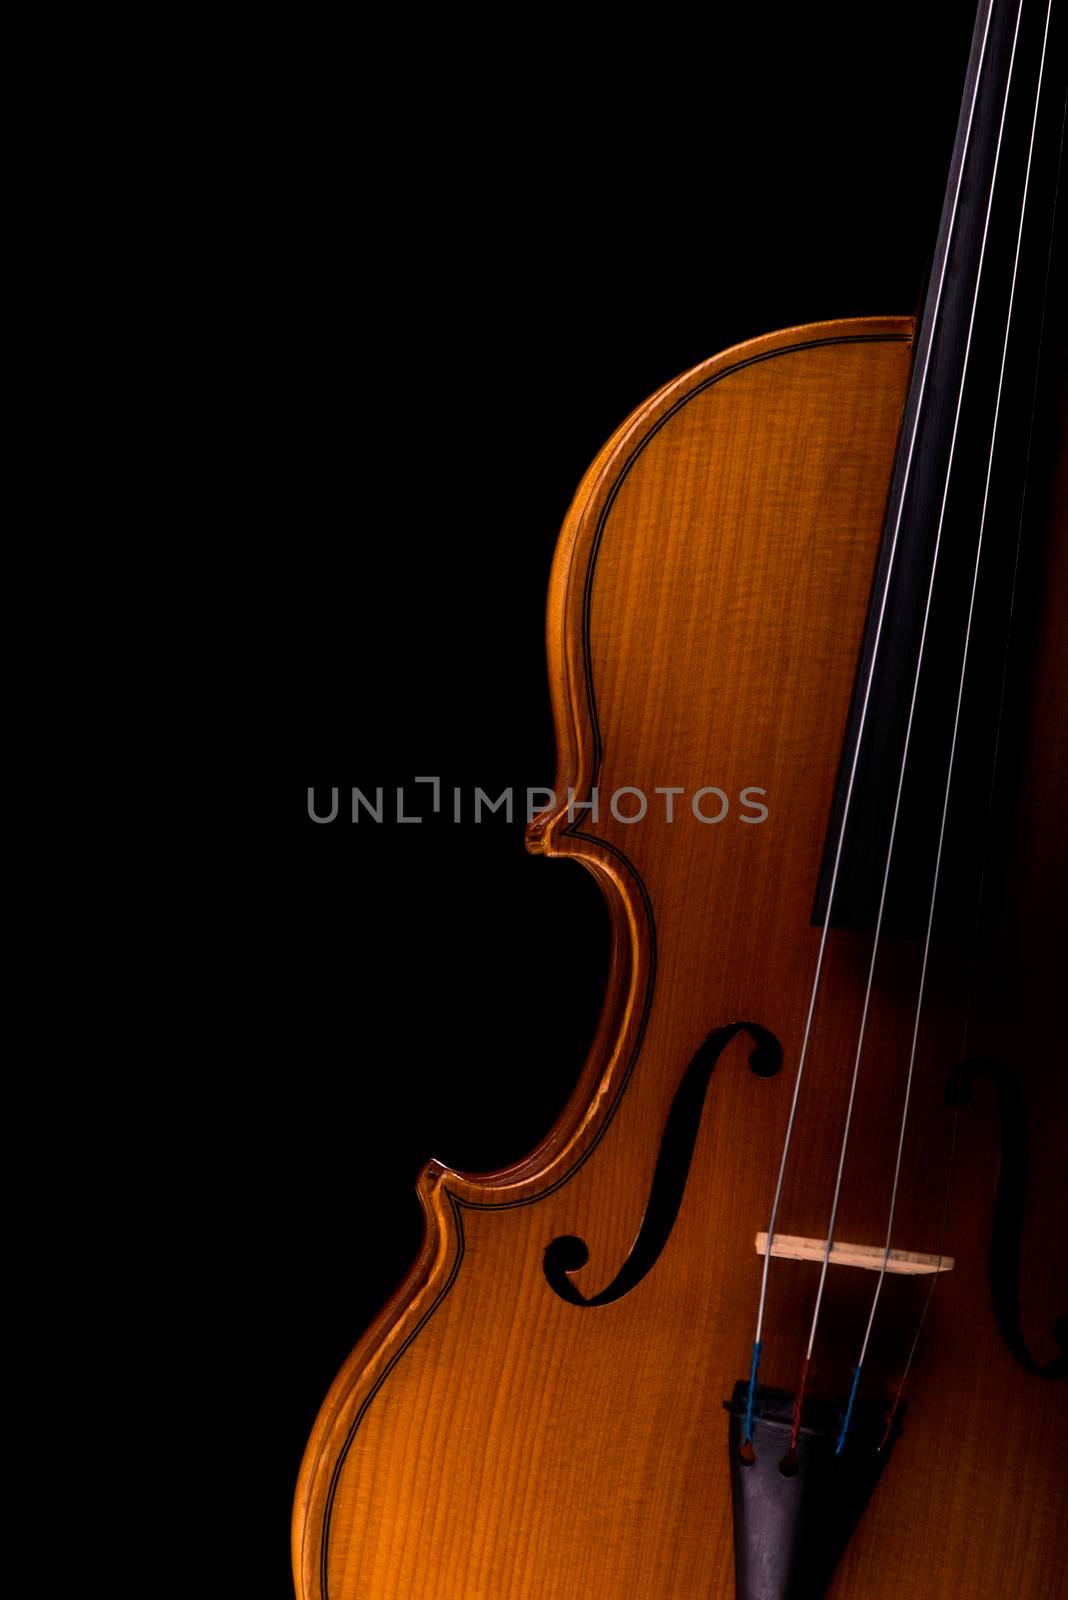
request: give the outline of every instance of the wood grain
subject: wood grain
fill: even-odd
[[[430,1166],[418,1180],[427,1236],[415,1267],[338,1375],[307,1448],[293,1518],[298,1600],[725,1600],[734,1593],[725,1400],[748,1370],[760,1269],[753,1233],[766,1228],[819,937],[809,918],[910,360],[908,320],[860,319],[786,330],[725,352],[664,387],[615,432],[584,477],[561,533],[548,606],[549,667],[559,751],[555,804],[530,825],[529,849],[578,861],[600,881],[611,915],[614,953],[601,1023],[584,1072],[561,1121],[523,1163],[487,1176]],[[895,1242],[939,1254],[948,1152],[957,1129],[946,1244],[957,1264],[935,1294],[909,1385],[905,1432],[832,1584],[834,1600],[1046,1599],[1062,1592],[1066,1389],[1024,1373],[997,1336],[985,1278],[999,1142],[992,1104],[981,1093],[956,1123],[945,1107],[945,1077],[960,1051],[963,979],[948,960],[932,972]],[[659,1260],[632,1291],[599,1308],[567,1303],[547,1285],[543,1252],[561,1234],[585,1240],[590,1259],[572,1278],[588,1298],[614,1279],[640,1230],[667,1115],[683,1073],[710,1030],[745,1019],[768,1027],[784,1045],[784,1071],[763,1080],[748,1069],[751,1041],[739,1033],[713,1070],[681,1210]],[[824,1238],[869,943],[861,935],[832,935],[779,1225],[785,1233]],[[890,941],[880,963],[837,1233],[862,1245],[882,1244],[918,951]],[[1065,1098],[1035,1067],[1064,1041],[1061,1010],[1029,1001],[1028,959],[1003,964],[988,1034],[1022,1063],[1050,1141]],[[1016,872],[1055,935],[1047,870],[1065,785],[1063,741],[1043,739],[1037,722],[1022,776],[1039,811],[1023,812]],[[1021,1294],[1033,1353],[1048,1359],[1057,1290],[1050,1156],[1041,1153],[1032,1187]],[[772,1266],[762,1379],[795,1386],[816,1283],[811,1263],[781,1260]],[[808,1391],[843,1395],[868,1305],[870,1273],[833,1273]],[[889,1280],[868,1367],[874,1394],[899,1372],[928,1280]],[[1063,719],[1067,667],[1063,637],[1048,614],[1040,641],[1040,693]],[[618,788],[681,788],[670,824],[659,806],[636,824],[620,821],[606,801]],[[564,927],[530,994],[535,1005],[581,966],[583,955]],[[730,800],[721,823],[699,820],[690,797],[714,786]],[[747,787],[762,789],[767,820],[746,824],[737,797]],[[568,789],[583,801],[597,785],[600,814],[567,812]],[[1064,596],[1063,538],[1050,591]],[[368,1205],[353,1169],[354,1212]]]

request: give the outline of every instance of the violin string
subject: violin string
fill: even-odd
[[[987,841],[980,870],[973,942],[978,945],[990,852],[990,822],[992,818],[1008,681],[1009,645],[1015,608],[1040,368],[1036,361],[1023,470],[1023,491],[1017,525],[1014,559],[1007,611],[1006,643],[1003,654],[992,763],[986,810]],[[924,1300],[909,1352],[894,1392],[879,1450],[883,1449],[890,1436],[939,1277],[948,1231],[949,1203],[955,1160],[960,1111],[959,1096],[954,1104],[937,1267]],[[1039,103],[1043,81],[1052,0],[1049,0],[1044,35],[1020,223],[1022,233]],[[1049,246],[1043,278],[1042,307],[1037,342],[1039,352],[1043,349],[1057,204],[1057,187],[1055,183]],[[966,1061],[975,992],[974,971],[962,1031],[959,1060]],[[1063,114],[1057,172],[1063,155],[1064,123]],[[1011,295],[1006,335],[1006,345],[1012,318]],[[1018,235],[1016,259],[1018,265],[1021,239]],[[864,1346],[872,1328],[869,1320]],[[1013,291],[1015,287],[1016,267],[1014,263]]]
[[[990,444],[986,469],[975,564],[970,595],[961,672],[957,695],[931,893],[906,1081],[906,1085],[883,1259],[859,1359],[864,1359],[889,1256],[914,1067],[928,968],[930,947],[941,868],[945,832],[956,753],[979,575],[989,501],[995,445],[999,423],[1014,306],[1024,222],[1030,178],[1051,4],[1048,0],[1041,59],[1010,289],[1008,312],[1001,356]]]
[[[917,388],[917,401],[905,459],[872,648],[834,858],[809,1003],[767,1233],[743,1431],[746,1444],[751,1441],[755,1393],[762,1350],[762,1339],[772,1250],[790,1148],[794,1132],[801,1085],[807,1063],[815,1009],[820,988],[843,849],[881,639],[906,496],[927,388],[935,331],[939,317],[962,190],[992,16],[993,4],[988,7],[974,85],[968,111],[961,159],[952,200],[946,240],[929,325],[931,331]]]
[[[920,684],[957,445],[994,200],[1023,8],[1022,3],[1017,12],[984,218],[977,269],[967,327],[961,377],[957,393],[931,567],[878,908],[834,1190],[810,1332],[794,1410],[791,1449],[796,1449],[804,1384],[818,1329],[839,1203],[874,982]],[[920,1001],[914,1021],[906,1079],[904,1113],[900,1127],[897,1158],[891,1197],[891,1217],[896,1203],[903,1145],[913,1078],[922,1003],[930,950],[930,916],[920,973]],[[963,663],[951,743],[950,773],[955,752],[958,727],[982,544],[981,523],[965,636]],[[857,1363],[837,1448],[842,1449],[860,1379],[861,1363]],[[938,882],[949,792],[947,782],[936,855],[934,889]],[[881,1288],[890,1251],[887,1247],[877,1289]]]

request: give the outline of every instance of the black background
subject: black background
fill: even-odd
[[[187,1044],[188,1158],[178,1237],[193,1288],[185,1307],[212,1414],[242,1413],[238,1458],[212,1456],[209,1490],[229,1507],[236,1478],[250,1511],[245,1549],[263,1573],[243,1593],[287,1596],[289,1508],[303,1445],[334,1372],[415,1256],[422,1232],[413,1179],[429,1155],[474,1171],[517,1160],[547,1131],[576,1078],[596,1022],[606,962],[607,922],[594,883],[576,866],[526,856],[520,818],[397,825],[390,790],[405,784],[409,810],[429,811],[421,774],[471,793],[552,784],[555,762],[542,640],[545,594],[557,530],[582,472],[615,425],[661,383],[724,347],[774,328],[828,317],[912,312],[935,233],[971,31],[972,7],[907,4],[839,11],[755,8],[742,18],[604,13],[603,36],[579,38],[565,15],[496,33],[497,21],[403,42],[309,40],[256,91],[257,112],[231,129],[201,267],[210,275],[214,330],[189,455],[217,472],[192,558],[223,643],[210,722],[191,731],[198,754],[199,869],[184,890],[200,932],[182,951],[182,986],[195,1006],[174,1019]],[[386,789],[387,821],[347,821],[346,793]],[[307,787],[341,787],[341,815],[328,827],[308,820]]]

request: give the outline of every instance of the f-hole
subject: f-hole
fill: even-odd
[[[1056,1379],[1068,1375],[1068,1313],[1057,1318],[1052,1333],[1060,1353],[1044,1364],[1034,1361],[1023,1334],[1018,1291],[1022,1239],[1029,1174],[1029,1145],[1026,1107],[1019,1083],[1011,1070],[1001,1062],[978,1058],[958,1065],[949,1076],[946,1092],[947,1104],[965,1107],[970,1103],[973,1083],[982,1076],[991,1079],[1000,1116],[1001,1158],[993,1211],[989,1265],[990,1285],[995,1320],[1002,1338],[1017,1362],[1034,1377]]]
[[[544,1272],[549,1285],[562,1299],[581,1307],[605,1306],[617,1300],[638,1285],[658,1259],[672,1231],[683,1197],[701,1120],[706,1092],[715,1066],[726,1047],[740,1031],[748,1033],[755,1045],[749,1057],[749,1068],[760,1078],[774,1077],[782,1067],[782,1045],[770,1031],[756,1023],[745,1020],[711,1031],[694,1055],[678,1087],[666,1123],[645,1213],[634,1246],[615,1279],[599,1293],[587,1298],[569,1277],[590,1261],[587,1244],[575,1235],[558,1236],[544,1249]]]

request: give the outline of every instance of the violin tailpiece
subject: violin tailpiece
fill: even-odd
[[[899,1430],[904,1407],[899,1407],[887,1438],[885,1409],[880,1402],[858,1401],[854,1403],[847,1442],[840,1453],[835,1449],[840,1439],[843,1407],[807,1397],[794,1451],[790,1449],[793,1394],[760,1386],[755,1398],[751,1448],[743,1448],[749,1383],[737,1381],[731,1400],[723,1403],[728,1412],[735,1555],[735,1591],[737,1600],[819,1600],[826,1592],[855,1527],[878,1482]]]

